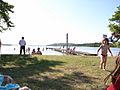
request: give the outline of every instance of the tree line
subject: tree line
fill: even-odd
[[[86,43],[80,44],[68,43],[68,47],[69,46],[79,46],[92,47],[99,47],[101,44],[101,42],[96,42],[94,43]],[[67,44],[65,43],[53,43],[55,44],[50,44],[46,46],[61,46],[62,47],[67,46]],[[120,47],[120,44],[118,45],[111,43],[109,43],[110,47]]]

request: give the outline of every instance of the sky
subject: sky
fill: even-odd
[[[10,13],[11,21],[15,24],[15,28],[11,28],[11,31],[6,31],[2,33],[1,33],[0,37],[3,44],[18,44],[19,40],[23,37],[24,37],[27,43],[27,45],[46,45],[54,43],[66,43],[66,35],[68,32],[68,42],[71,43],[81,44],[82,43],[89,43],[100,42],[102,39],[103,34],[107,34],[109,38],[111,32],[110,31],[108,27],[109,22],[108,19],[111,18],[114,13],[117,9],[117,6],[120,5],[120,0],[4,0],[15,6],[13,10],[15,12],[11,14]]]

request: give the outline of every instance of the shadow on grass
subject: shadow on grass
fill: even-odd
[[[71,74],[66,74],[63,76],[55,78],[50,78],[45,76],[41,76],[40,75],[41,79],[37,79],[33,78],[35,79],[31,78],[32,79],[28,78],[29,84],[31,86],[33,86],[32,89],[35,88],[37,89],[35,90],[98,90],[98,88],[96,88],[96,89],[91,86],[92,84],[96,83],[95,80],[95,79],[99,79],[98,78],[86,76],[84,73],[78,72],[74,72]],[[85,84],[84,88],[82,85],[84,85]],[[35,83],[34,84],[34,85],[31,84]]]
[[[89,89],[88,90],[94,90],[98,90],[98,88],[96,89],[91,86],[93,84],[98,82],[95,82],[97,78],[89,76],[87,76],[83,73],[79,71],[80,72],[73,72],[70,74],[66,73],[61,76],[58,75],[58,78],[56,74],[55,78],[53,75],[53,77],[49,75],[41,75],[45,73],[51,74],[49,73],[54,73],[54,72],[59,74],[60,73],[64,73],[58,69],[57,70],[52,68],[53,67],[57,66],[61,66],[66,62],[64,62],[57,60],[48,60],[42,59],[40,60],[36,57],[32,57],[28,55],[24,56],[14,55],[2,55],[1,57],[0,64],[4,67],[0,69],[0,71],[2,74],[6,74],[12,76],[15,81],[22,86],[25,85],[29,85],[29,87],[33,90],[87,90],[86,85]],[[81,86],[81,84],[85,84],[85,87]]]
[[[58,61],[48,60],[43,60],[45,59],[38,60],[37,57],[32,57],[28,55],[24,56],[14,55],[3,55],[1,58],[0,63],[3,67],[5,66],[7,67],[3,68],[1,68],[0,72],[3,72],[5,74],[10,74],[15,73],[17,76],[19,72],[20,73],[23,75],[26,75],[25,73],[27,73],[27,76],[30,75],[31,75],[44,72],[47,71],[51,72],[55,71],[53,72],[57,71],[50,68],[51,67],[55,67],[57,65],[61,65],[65,62]],[[5,65],[7,65],[9,66],[7,66]]]
[[[107,70],[107,69],[104,71],[111,72],[113,71],[111,70]]]

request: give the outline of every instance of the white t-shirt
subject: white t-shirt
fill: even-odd
[[[23,39],[22,38],[19,42],[20,47],[21,46],[25,46],[26,45],[26,41]]]

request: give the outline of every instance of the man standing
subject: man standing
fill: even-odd
[[[23,51],[25,56],[25,50],[26,40],[25,42],[24,37],[21,37],[23,38],[19,41],[20,49],[20,56],[22,53],[22,49]]]

